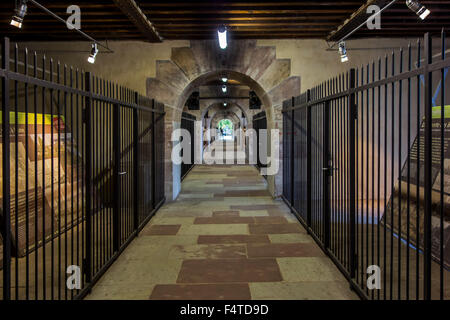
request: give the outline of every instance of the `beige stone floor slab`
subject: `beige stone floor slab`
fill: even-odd
[[[240,216],[243,217],[264,217],[269,216],[269,212],[268,214],[267,210],[240,210]]]
[[[202,245],[199,244],[195,245],[181,245],[171,246],[169,253],[169,257],[175,259],[242,259],[246,258],[246,246],[239,244],[234,245],[228,244],[204,244]]]
[[[254,283],[249,283],[252,299],[259,300],[330,300],[358,300],[357,294],[350,290],[349,285],[347,281],[307,281],[303,282],[278,282],[266,283],[262,282]]]
[[[186,225],[193,224],[195,217],[172,217],[169,215],[161,215],[157,214],[152,220],[151,218],[150,224],[146,226],[146,227],[142,229],[144,230],[147,228],[151,225],[162,225],[166,224],[170,225],[179,224]]]
[[[147,246],[156,245],[160,246],[187,245],[192,245],[197,243],[198,235],[182,235],[176,234],[178,235],[166,235],[162,236],[156,235],[147,235],[145,236],[139,235],[137,239],[133,243],[133,245],[140,246]]]
[[[314,242],[312,238],[309,235],[301,233],[298,233],[294,234],[270,234],[268,235],[271,242],[272,243],[312,243]]]
[[[126,260],[122,258],[114,263],[108,271],[100,280],[97,285],[124,287],[125,286],[138,288],[147,287],[156,283],[175,283],[181,268],[182,260],[176,259],[158,259],[152,256],[151,259],[144,259]]]
[[[309,281],[345,281],[344,277],[338,270],[331,260],[327,257],[291,257],[287,258],[276,258],[281,271],[284,281],[292,282]]]
[[[99,285],[95,286],[95,290],[84,299],[89,300],[147,300],[149,297],[149,292],[152,292],[156,284],[148,284],[144,285],[131,287],[130,285],[116,286],[118,285]]]
[[[245,234],[249,234],[248,228],[248,224],[231,224],[209,225],[204,224],[200,225],[182,225],[177,234],[184,235],[226,235]]]

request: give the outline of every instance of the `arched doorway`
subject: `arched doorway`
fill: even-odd
[[[226,50],[221,50],[215,41],[190,41],[190,47],[173,48],[170,60],[157,61],[155,77],[147,79],[147,95],[165,103],[166,114],[165,124],[166,134],[166,187],[165,191],[168,201],[175,199],[180,189],[181,175],[180,167],[171,162],[171,152],[174,145],[171,141],[171,134],[174,129],[180,128],[181,117],[186,101],[193,91],[201,85],[210,81],[221,79],[224,75],[228,78],[246,86],[254,92],[262,102],[261,109],[266,111],[268,130],[275,129],[282,131],[282,118],[281,113],[282,101],[288,97],[298,95],[300,91],[300,77],[290,76],[290,59],[277,59],[275,47],[263,46],[258,46],[255,40],[236,40],[231,42]],[[273,196],[281,195],[282,185],[282,173],[280,168],[279,172],[275,175],[268,177],[269,190]],[[279,150],[281,159],[282,150],[280,146]]]

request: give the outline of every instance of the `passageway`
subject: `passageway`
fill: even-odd
[[[266,181],[253,166],[200,165],[194,167],[182,183],[182,190],[176,202],[166,203],[117,260],[96,285],[86,299],[285,299],[357,299],[343,276],[306,232],[283,202],[274,200],[267,190]]]

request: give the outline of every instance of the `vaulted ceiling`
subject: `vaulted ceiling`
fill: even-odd
[[[176,39],[215,39],[218,26],[226,25],[233,39],[314,38],[333,40],[368,18],[365,7],[370,4],[377,4],[382,7],[390,1],[386,0],[375,0],[279,1],[256,0],[246,1],[206,1],[170,0],[160,1],[138,0],[38,0],[38,2],[65,19],[70,15],[65,12],[68,5],[77,4],[81,9],[81,30],[99,40],[139,40],[155,42]],[[381,15],[381,30],[368,30],[365,26],[351,38],[363,37],[384,36],[394,37],[419,36],[428,31],[439,32],[443,27],[450,28],[450,0],[424,0],[420,1],[433,12],[428,19],[422,21],[406,7],[404,0],[400,0]],[[0,0],[0,34],[8,36],[16,40],[66,40],[83,39],[80,35],[65,28],[63,24],[31,4],[28,5],[28,13],[20,30],[8,25],[14,10],[16,0]]]

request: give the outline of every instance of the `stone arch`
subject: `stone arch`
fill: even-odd
[[[245,118],[248,119],[248,114],[239,104],[231,102],[226,108],[223,108],[221,102],[217,102],[213,103],[203,110],[201,110],[201,119],[205,121],[205,116],[207,111],[209,118],[206,127],[210,128],[211,120],[213,119],[214,115],[221,111],[223,112],[227,111],[229,112],[233,112],[239,119],[239,123],[241,124],[242,123],[241,118],[242,118],[237,112],[239,111],[243,113]]]
[[[246,119],[249,119],[249,112],[246,111],[238,102],[234,101],[230,101],[229,104],[230,105],[226,107],[229,109],[235,111],[235,108],[238,108],[244,115]],[[200,110],[201,112],[201,119],[205,119],[204,118],[207,112],[210,112],[212,109],[214,112],[214,108],[218,108],[222,103],[218,101],[214,101],[216,102],[212,103],[207,107],[202,110]]]
[[[226,50],[220,49],[216,41],[190,41],[190,47],[180,47],[172,49],[170,60],[161,60],[156,62],[156,76],[147,80],[147,95],[165,104],[166,116],[165,120],[166,140],[166,188],[165,192],[167,200],[175,199],[180,189],[180,169],[172,165],[171,158],[172,142],[170,141],[172,130],[180,126],[181,114],[186,100],[194,88],[201,84],[225,74],[231,79],[235,79],[248,86],[258,95],[267,114],[268,129],[279,129],[281,135],[282,125],[281,109],[283,100],[300,94],[300,78],[296,76],[291,76],[290,59],[277,59],[276,54],[276,48],[272,46],[258,46],[256,40],[235,40],[230,42]],[[282,189],[282,171],[281,166],[278,175],[268,177],[269,191],[275,196],[280,196]],[[282,159],[282,148],[280,148],[280,159]]]
[[[235,129],[237,129],[241,122],[240,118],[233,112],[229,111],[230,112],[224,111],[217,111],[211,119],[211,127],[213,130],[220,120],[225,119],[230,119],[233,123],[234,130]]]

